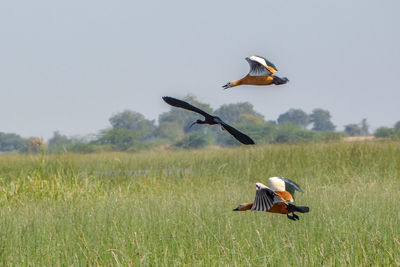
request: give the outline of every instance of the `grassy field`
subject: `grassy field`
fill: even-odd
[[[400,264],[400,142],[352,143],[285,145],[187,151],[156,151],[133,154],[112,153],[81,155],[77,154],[53,155],[0,155],[0,265],[55,266],[59,265],[144,266],[238,266],[249,265],[344,266],[396,266]],[[302,188],[305,194],[296,194],[296,204],[310,206],[310,214],[300,214],[300,221],[290,221],[283,215],[258,212],[232,212],[240,202],[250,202],[254,200],[256,182],[266,182],[269,176],[284,176],[296,181]]]

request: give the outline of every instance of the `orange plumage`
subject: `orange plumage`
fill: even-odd
[[[274,64],[262,57],[258,56],[246,57],[246,61],[250,64],[250,70],[248,74],[243,78],[239,80],[235,80],[227,83],[222,87],[225,89],[241,85],[253,85],[262,86],[269,85],[273,84],[278,85],[287,83],[289,80],[285,77],[281,78],[273,74],[278,71]]]
[[[264,211],[274,213],[286,214],[289,219],[295,220],[299,220],[299,217],[293,212],[299,212],[304,213],[309,212],[309,208],[304,206],[297,206],[292,204],[294,201],[293,195],[295,190],[302,192],[299,186],[294,182],[286,178],[276,177],[272,177],[268,179],[271,185],[271,189],[260,183],[256,183],[257,190],[255,199],[253,203],[244,203],[239,205],[234,211],[242,211],[249,210]],[[292,213],[292,215],[288,214]]]

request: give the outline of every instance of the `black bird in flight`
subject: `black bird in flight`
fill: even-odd
[[[195,124],[206,124],[213,125],[217,124],[221,125],[222,128],[226,130],[232,135],[240,142],[247,145],[255,144],[253,140],[248,136],[244,134],[222,121],[219,117],[213,116],[198,108],[184,101],[175,98],[164,96],[166,97],[162,97],[165,102],[173,106],[189,110],[200,114],[204,116],[205,120],[203,121],[201,120],[197,120],[193,123],[192,123],[190,127],[194,125]]]

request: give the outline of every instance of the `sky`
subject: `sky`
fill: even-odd
[[[208,103],[215,109],[221,105],[248,101],[268,120],[273,120],[291,108],[299,108],[309,113],[317,107],[329,110],[333,121],[339,131],[345,124],[357,123],[366,118],[372,129],[384,126],[392,127],[400,118],[400,29],[400,1],[343,0],[227,1],[204,0],[200,1],[152,1],[92,0],[80,1],[22,0],[18,1],[1,1],[0,6],[0,132],[16,133],[24,137],[37,136],[49,139],[55,130],[69,136],[95,133],[110,126],[108,119],[114,114],[128,109],[142,113],[146,118],[157,120],[158,115],[171,109],[160,97],[167,96],[182,98],[188,94],[196,96],[200,102]],[[287,76],[291,82],[280,86],[242,86],[223,91],[221,86],[229,81],[242,78],[250,70],[245,58],[252,55],[264,56],[278,67],[278,76]]]

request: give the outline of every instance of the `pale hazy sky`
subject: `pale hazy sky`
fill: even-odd
[[[345,125],[367,119],[371,127],[391,126],[400,119],[400,1],[332,0],[240,1],[186,1],[109,1],[101,0],[37,1],[1,1],[0,7],[0,132],[13,132],[25,137],[34,136],[51,137],[55,129],[66,135],[95,133],[109,126],[108,118],[114,113],[129,109],[142,113],[149,119],[157,119],[159,114],[171,108],[160,99],[165,95],[181,98],[187,94],[193,94],[216,109],[224,103],[249,102],[268,120],[275,119],[290,108],[300,108],[307,112],[320,107],[330,111],[335,125],[340,129]],[[291,82],[282,86],[256,87],[242,86],[223,91],[221,86],[230,80],[238,79],[247,74],[249,67],[244,58],[254,54],[265,56],[277,66],[279,76],[287,76]]]

